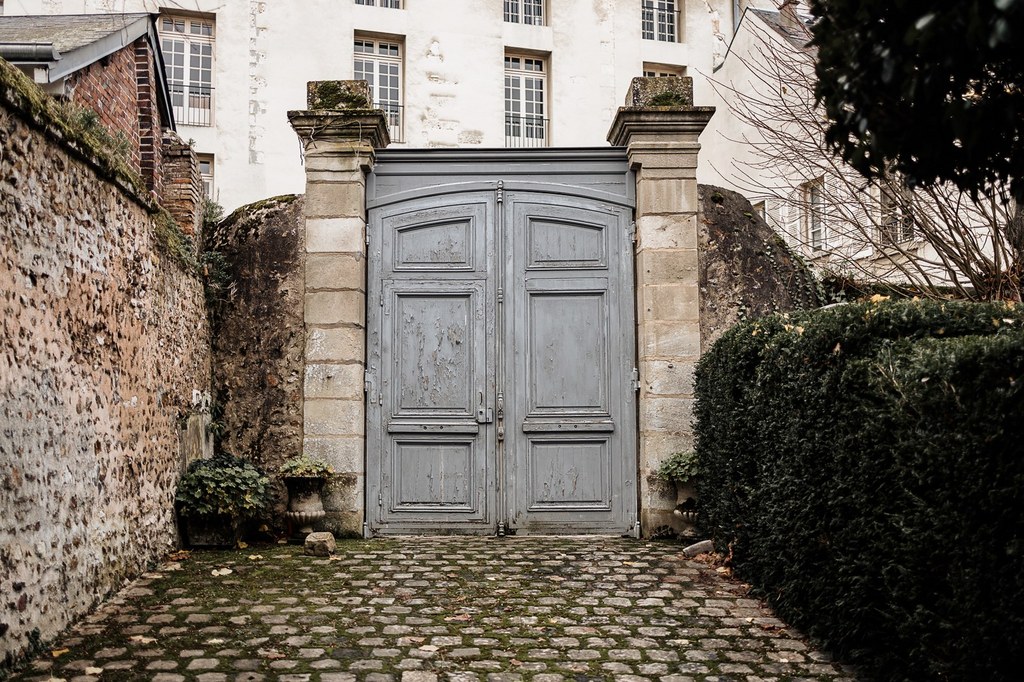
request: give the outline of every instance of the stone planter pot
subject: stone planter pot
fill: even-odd
[[[677,503],[673,513],[679,521],[679,531],[681,535],[686,536],[697,535],[697,529],[696,523],[697,517],[697,495],[696,488],[692,480],[686,481],[673,481],[676,491]]]
[[[326,479],[318,477],[285,477],[284,481],[289,493],[288,509],[285,513],[286,517],[296,526],[294,533],[295,537],[301,539],[313,531],[313,524],[326,515],[322,499],[322,490]]]
[[[216,515],[212,516],[194,516],[182,517],[185,539],[185,543],[190,547],[233,548],[237,545],[241,535],[241,524],[239,520],[227,515]]]

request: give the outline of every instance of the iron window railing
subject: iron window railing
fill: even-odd
[[[172,82],[168,84],[175,120],[177,124],[193,126],[212,126],[213,96],[213,87],[206,85],[187,85]]]
[[[537,116],[506,114],[505,119],[505,127],[506,147],[543,147],[548,146],[549,119]]]
[[[374,108],[383,111],[386,121],[391,142],[396,143],[404,142],[403,133],[403,129],[404,107],[395,103],[385,102],[378,102],[374,104]]]
[[[676,2],[669,0],[642,0],[642,39],[655,40],[666,42],[679,42],[680,13],[676,8]]]

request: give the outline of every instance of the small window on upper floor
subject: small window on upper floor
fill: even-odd
[[[402,9],[402,0],[355,0],[355,4],[367,6],[377,6],[385,8]]]
[[[913,240],[915,236],[915,222],[913,212],[913,194],[904,181],[898,178],[892,179],[888,177],[880,189],[880,212],[879,237],[883,246],[902,243]]]
[[[213,74],[215,27],[213,19],[172,15],[161,15],[159,29],[168,87],[175,119],[178,124],[189,126],[213,126]]]
[[[642,39],[655,40],[666,42],[680,42],[680,15],[675,0],[641,0],[641,17]]]
[[[544,0],[504,0],[504,22],[517,23],[532,25],[545,25],[546,21],[544,9]]]
[[[681,77],[686,75],[686,67],[682,66],[647,63],[646,61],[643,65],[643,70],[642,75],[645,77]]]
[[[827,249],[826,217],[823,179],[819,178],[801,186],[802,201],[804,206],[803,217],[803,229],[805,242],[812,251],[821,251]]]
[[[197,154],[197,158],[204,196],[208,199],[214,200],[215,196],[214,175],[214,156],[211,154]]]

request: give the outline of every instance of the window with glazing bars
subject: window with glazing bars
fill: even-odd
[[[824,216],[825,210],[822,179],[805,184],[805,198],[807,207],[806,224],[807,242],[813,250],[824,250],[827,245],[825,220]]]
[[[389,132],[393,142],[402,142],[402,48],[399,42],[369,38],[357,38],[354,42],[354,80],[364,80],[368,83],[374,107],[382,109],[387,119]]]
[[[214,24],[212,20],[178,16],[163,16],[160,20],[160,34],[167,81],[176,122],[182,125],[212,126]]]
[[[355,0],[355,4],[367,6],[378,6],[386,8],[401,9],[401,0]]]
[[[504,22],[517,23],[535,25],[544,25],[544,14],[543,10],[544,0],[504,0]]]
[[[505,129],[507,146],[545,146],[547,142],[547,132],[548,122],[545,117],[546,77],[545,59],[516,55],[506,55],[505,62],[504,94],[505,98]]]
[[[642,0],[642,38],[667,42],[678,42],[678,13],[675,0]]]

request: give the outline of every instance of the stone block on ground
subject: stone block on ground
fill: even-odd
[[[304,544],[304,550],[306,555],[325,557],[332,555],[336,549],[336,542],[332,533],[328,532],[312,532],[306,538]]]

